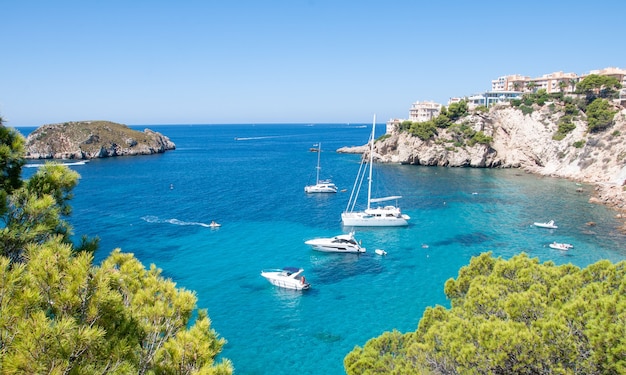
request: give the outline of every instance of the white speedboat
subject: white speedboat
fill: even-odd
[[[318,149],[314,149],[318,152],[318,157],[316,171],[316,184],[312,185],[305,186],[304,191],[307,193],[336,193],[337,189],[336,185],[329,180],[320,180],[320,169],[321,171],[320,163],[321,147],[321,143],[318,144]]]
[[[315,250],[325,252],[348,253],[363,253],[367,250],[359,244],[354,237],[354,232],[350,232],[349,234],[343,234],[328,238],[317,238],[305,241],[305,244],[309,245]]]
[[[367,207],[362,211],[356,211],[354,210],[358,197],[362,182],[365,176],[367,170],[364,166],[366,162],[364,157],[357,175],[349,201],[345,211],[341,214],[342,224],[351,227],[386,227],[407,226],[410,218],[408,215],[402,213],[400,209],[397,205],[389,205],[372,207],[372,203],[377,203],[400,199],[402,196],[393,196],[378,198],[371,198],[372,182],[372,175],[375,134],[375,120],[375,115],[372,127],[372,133],[369,141],[370,145],[369,160],[369,169],[367,199]]]
[[[534,222],[534,226],[540,227],[542,228],[557,229],[558,227],[557,225],[556,227],[554,220],[550,220],[549,222]]]
[[[573,246],[573,245],[565,243],[561,243],[553,242],[548,246],[554,249],[566,251],[574,247]]]
[[[273,285],[284,288],[298,290],[310,289],[310,284],[306,280],[303,274],[304,270],[302,268],[290,267],[285,267],[282,269],[269,269],[261,271],[261,275],[269,281]]]

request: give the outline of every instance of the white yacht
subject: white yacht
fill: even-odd
[[[315,250],[325,252],[348,253],[363,253],[366,251],[354,237],[354,232],[350,232],[349,234],[343,234],[328,238],[317,238],[305,241],[305,244],[309,245]]]
[[[321,143],[317,144],[318,149],[312,149],[318,151],[318,157],[316,171],[316,184],[312,185],[305,186],[304,191],[307,193],[336,193],[337,189],[336,185],[329,180],[320,180],[320,169],[321,171],[320,162],[320,155],[322,151],[321,147]]]
[[[302,268],[292,267],[285,267],[282,269],[269,269],[261,271],[261,276],[267,279],[273,285],[284,288],[298,290],[310,289],[310,284],[306,280],[303,274],[304,270]]]
[[[341,215],[343,225],[352,227],[363,226],[380,227],[407,226],[410,218],[408,215],[402,213],[400,208],[396,205],[387,205],[372,207],[372,203],[376,203],[385,202],[402,198],[401,196],[394,196],[375,198],[371,198],[372,182],[372,175],[376,117],[374,116],[372,131],[369,142],[370,143],[369,162],[369,170],[367,200],[367,207],[362,211],[354,211],[354,210],[363,179],[367,170],[364,166],[367,159],[363,158],[346,210]]]
[[[534,226],[541,227],[541,228],[556,229],[558,228],[557,224],[556,226],[554,220],[551,220],[547,222],[534,222]]]
[[[571,249],[572,247],[573,249],[573,245],[566,243],[560,243],[554,242],[550,244],[549,247],[554,249],[566,251]]]

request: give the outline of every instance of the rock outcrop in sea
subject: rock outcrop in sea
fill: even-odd
[[[596,185],[596,191],[592,201],[605,204],[617,209],[626,210],[626,109],[620,107],[614,118],[614,123],[607,129],[597,132],[589,132],[586,119],[583,113],[574,120],[575,128],[561,139],[553,138],[557,132],[559,120],[563,117],[563,112],[551,105],[534,105],[532,114],[524,114],[518,109],[507,105],[494,107],[488,112],[475,112],[457,121],[477,132],[481,131],[493,140],[487,145],[478,143],[471,146],[467,145],[458,146],[452,141],[459,136],[448,129],[437,129],[438,133],[432,138],[424,141],[406,131],[393,130],[382,140],[375,142],[374,158],[381,162],[431,166],[497,168],[519,168],[532,173],[563,178]],[[340,148],[337,152],[368,153],[367,146]]]
[[[157,132],[147,129],[142,132],[129,128],[125,125],[107,121],[81,121],[56,124],[43,125],[27,136],[26,141],[26,159],[90,159],[119,156],[142,155],[147,155],[164,152],[168,150],[174,150],[176,146],[169,138]]]

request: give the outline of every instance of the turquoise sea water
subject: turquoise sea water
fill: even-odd
[[[215,330],[228,341],[221,355],[232,360],[237,374],[343,374],[343,357],[355,347],[389,330],[414,331],[426,306],[448,305],[442,286],[476,255],[486,251],[507,258],[524,251],[540,260],[584,266],[602,259],[626,260],[626,236],[618,234],[615,212],[587,202],[592,186],[578,186],[571,181],[535,176],[516,170],[460,169],[377,164],[374,178],[377,194],[402,194],[401,207],[412,218],[407,228],[358,229],[356,235],[368,250],[364,255],[315,253],[303,243],[307,239],[346,232],[339,222],[359,167],[360,155],[336,154],[338,147],[366,144],[372,125],[264,125],[205,125],[145,126],[171,137],[178,149],[160,155],[94,160],[84,165],[72,166],[82,177],[75,191],[71,221],[77,235],[99,236],[102,243],[95,262],[104,259],[115,247],[135,254],[147,267],[153,263],[180,286],[197,292],[198,307],[207,309]],[[303,292],[277,289],[259,275],[262,268],[302,266],[313,289]],[[344,193],[305,195],[303,187],[314,182],[317,154],[308,150],[322,141],[322,178],[331,178]],[[565,253],[546,246],[554,241],[571,243],[576,247]],[[532,227],[532,222],[554,220],[560,228],[553,230]],[[223,225],[218,230],[206,227],[214,219]],[[389,253],[384,257],[374,254],[378,247]],[[20,129],[25,136],[31,129]]]

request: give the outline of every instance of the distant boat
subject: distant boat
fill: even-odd
[[[261,275],[272,284],[276,286],[289,289],[300,290],[310,289],[310,285],[302,274],[305,271],[301,268],[291,267],[285,267],[282,269],[269,269],[261,271]]]
[[[381,249],[377,249],[376,248],[375,253],[382,256],[387,255],[387,252],[385,250]]]
[[[550,220],[549,222],[534,222],[534,226],[541,227],[541,228],[556,229],[559,227],[557,225],[556,227],[554,220]]]
[[[381,206],[372,208],[371,203],[385,202],[402,198],[401,196],[393,196],[378,198],[371,198],[372,182],[372,175],[376,117],[374,117],[372,128],[372,133],[369,141],[370,145],[368,186],[367,199],[367,208],[363,211],[354,211],[354,207],[358,198],[358,194],[364,177],[366,172],[364,165],[366,161],[363,159],[356,178],[346,211],[341,214],[342,222],[344,226],[365,226],[378,227],[407,226],[410,218],[408,215],[402,213],[399,207],[392,205]]]
[[[337,189],[336,185],[329,180],[320,180],[320,169],[321,171],[320,163],[321,147],[321,143],[319,143],[316,150],[318,153],[316,172],[316,181],[315,185],[311,185],[305,186],[304,191],[307,193],[336,193]]]
[[[549,245],[550,248],[566,251],[570,249],[573,248],[573,245],[565,243],[560,243],[554,242]]]
[[[209,227],[213,228],[217,228],[221,227],[221,224],[218,223],[214,221],[212,221],[209,225]]]

